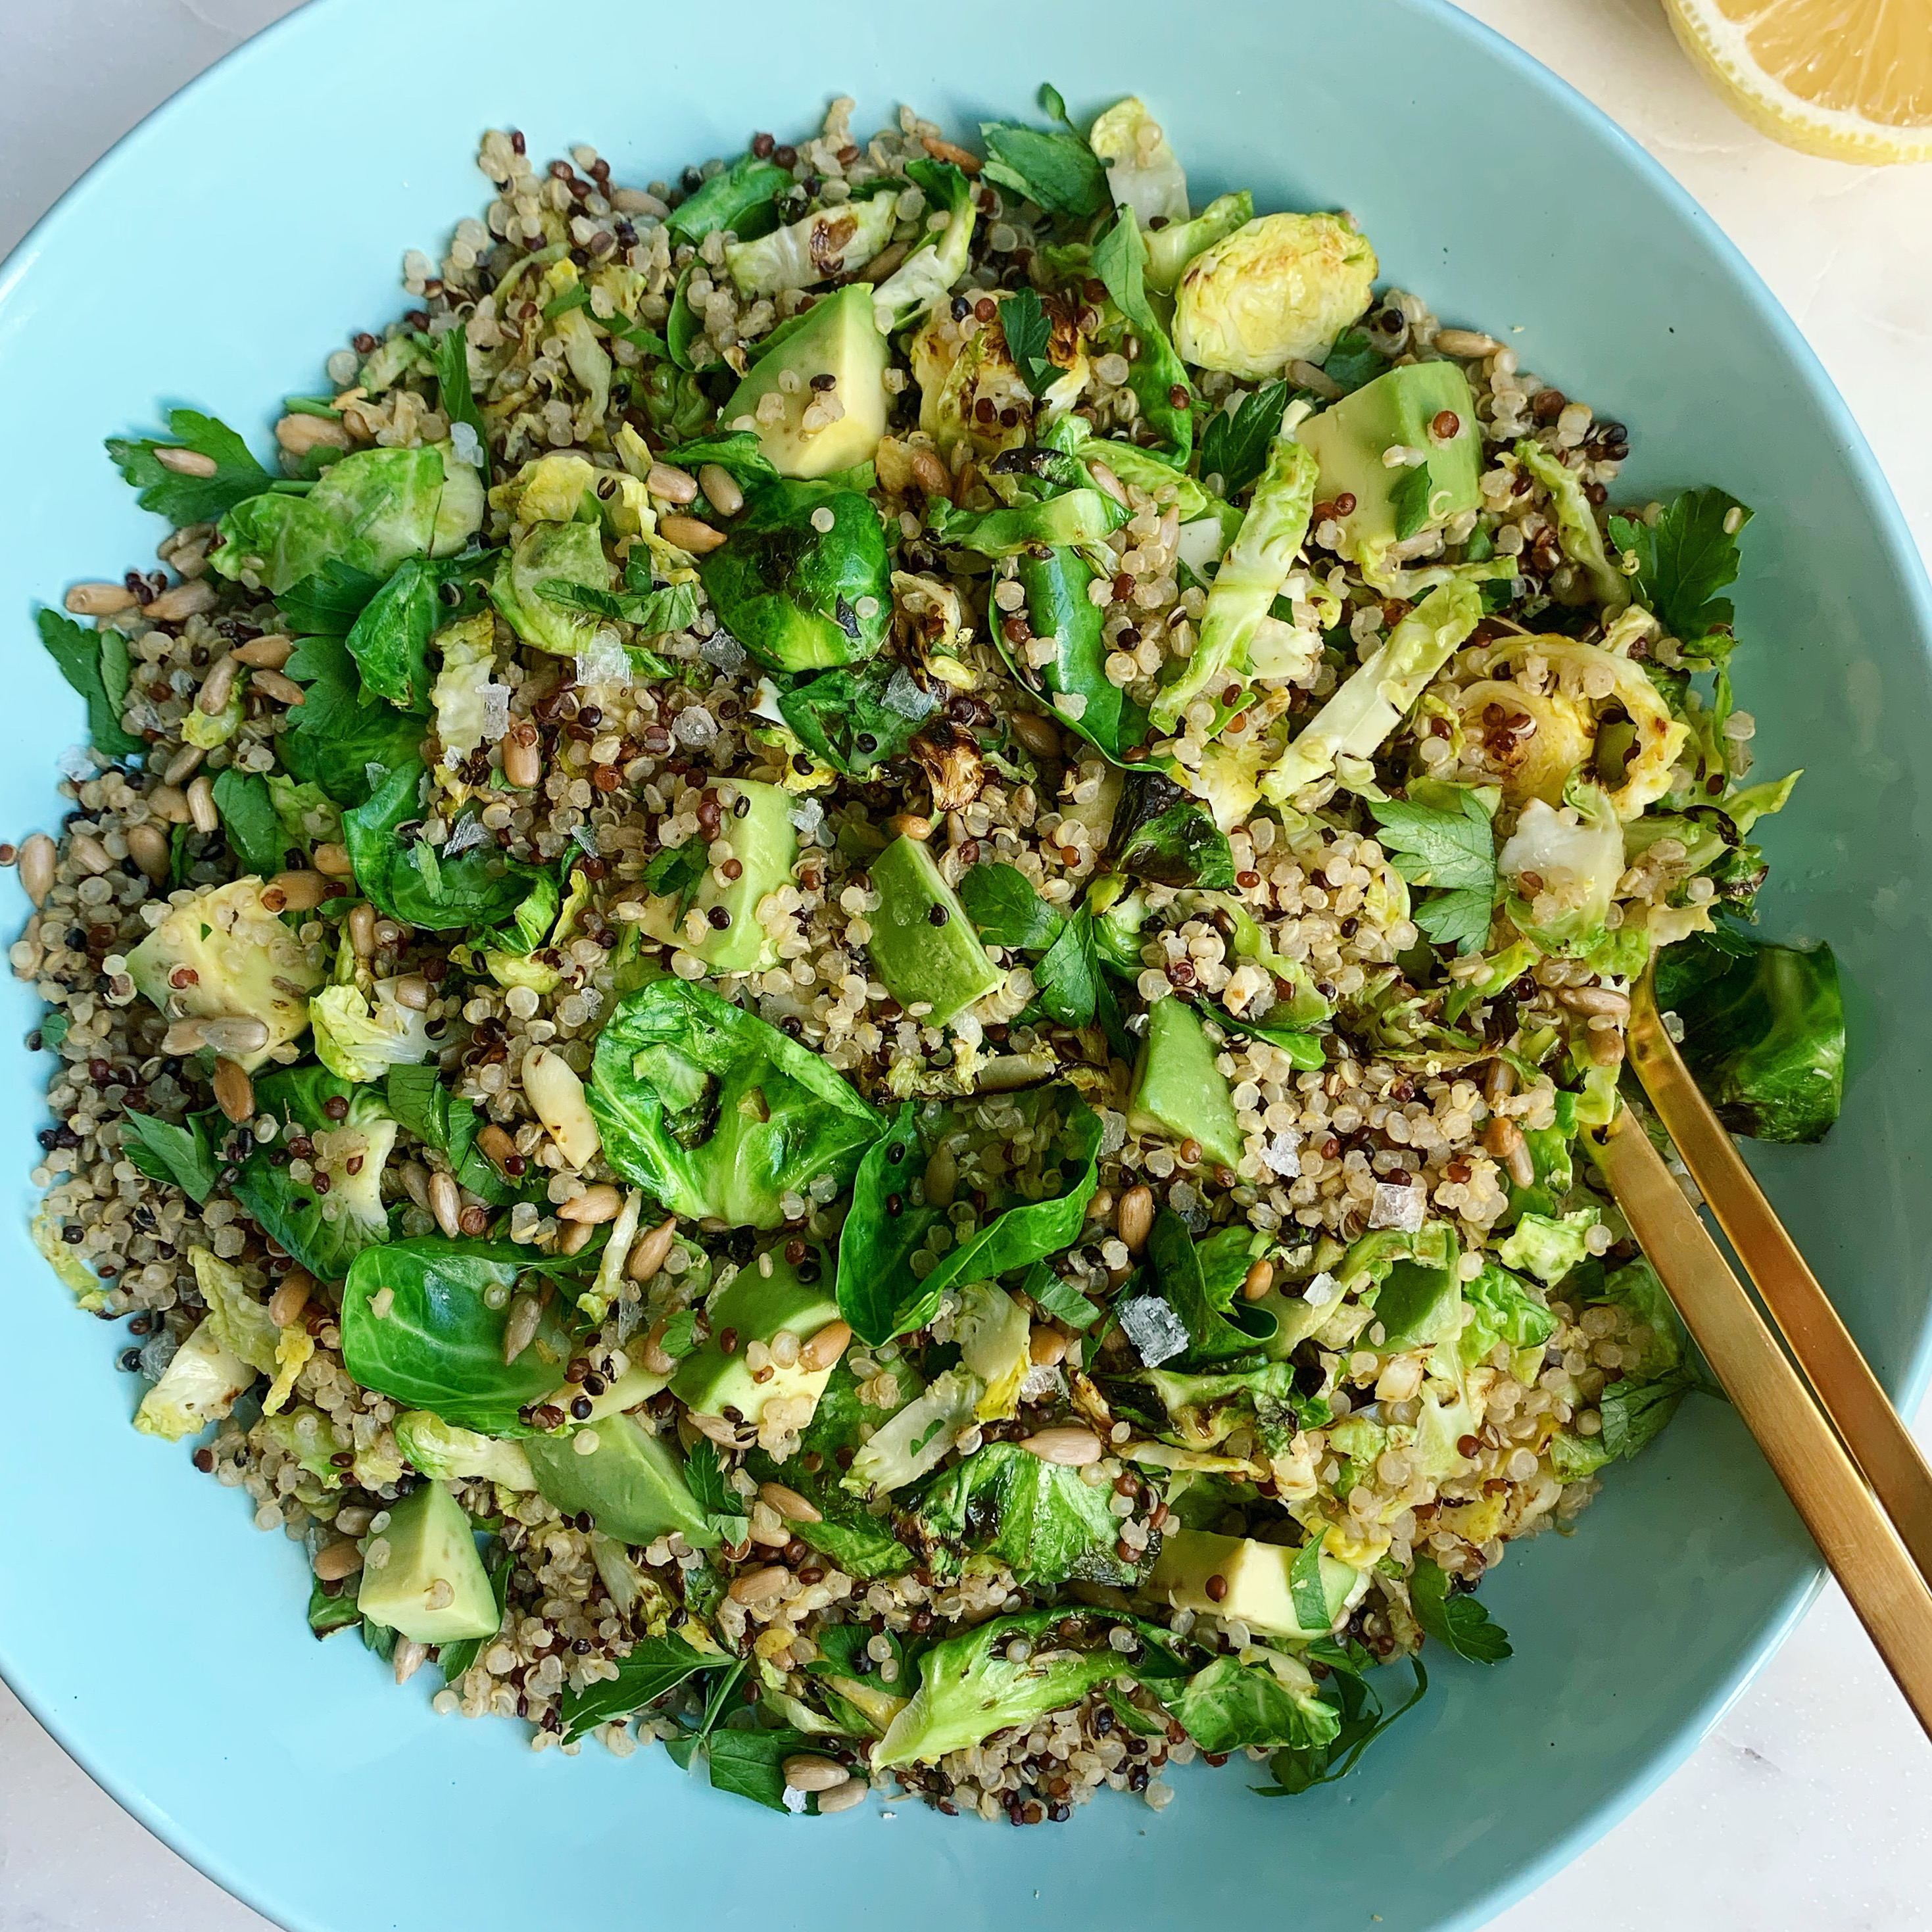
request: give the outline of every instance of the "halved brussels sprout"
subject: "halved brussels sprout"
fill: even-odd
[[[1274,375],[1294,359],[1321,362],[1341,330],[1368,308],[1378,265],[1373,248],[1344,216],[1285,213],[1258,218],[1198,255],[1183,274],[1177,299],[1174,338],[1178,352],[1189,363],[1256,381]]]

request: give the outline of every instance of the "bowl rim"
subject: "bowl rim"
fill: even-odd
[[[1714,268],[1752,308],[1830,426],[1916,622],[1920,646],[1932,656],[1932,578],[1892,488],[1857,420],[1815,350],[1761,275],[1702,205],[1642,143],[1570,82],[1513,40],[1449,0],[1384,0],[1385,5],[1460,38],[1527,88],[1539,92],[1621,157],[1696,237]],[[1768,1607],[1766,1621],[1705,1700],[1681,1714],[1641,1773],[1580,1813],[1570,1826],[1435,1924],[1435,1932],[1476,1932],[1556,1875],[1614,1828],[1676,1773],[1749,1688],[1809,1610],[1826,1582],[1822,1558]],[[50,235],[69,221],[195,107],[200,96],[337,10],[337,0],[307,0],[225,52],[122,134],[38,218],[0,262],[0,323]],[[160,1803],[66,1731],[56,1684],[38,1683],[28,1657],[12,1651],[0,1624],[0,1678],[63,1751],[124,1811],[223,1891],[276,1924],[337,1932],[234,1871],[222,1850],[172,1816]],[[1909,1417],[1932,1384],[1932,1303],[1927,1305],[1910,1354],[1888,1392]]]

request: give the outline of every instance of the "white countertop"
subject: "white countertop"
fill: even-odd
[[[1932,1921],[1932,1756],[1835,1588],[1685,1767],[1597,1846],[1497,1923],[1493,1932],[1538,1932],[1552,1922],[1613,1932],[1902,1932]],[[1673,172],[1748,256],[1802,328],[1840,387],[1887,470],[1922,547],[1932,542],[1932,170],[1859,170],[1786,152],[1756,135],[1710,95],[1680,56],[1654,0],[1474,0],[1467,10],[1514,40],[1598,103]],[[290,0],[12,0],[0,13],[0,255],[112,141],[222,52],[290,9]],[[266,1921],[226,1896],[116,1808],[0,1687],[0,1932],[271,1932]]]

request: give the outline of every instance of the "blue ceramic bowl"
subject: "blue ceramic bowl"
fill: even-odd
[[[507,0],[323,0],[247,46],[132,134],[32,235],[0,278],[0,416],[11,481],[0,601],[14,659],[16,755],[0,770],[6,836],[56,823],[55,758],[82,731],[80,708],[32,641],[30,608],[72,582],[148,562],[160,532],[110,468],[100,443],[182,403],[212,409],[266,448],[277,398],[314,388],[326,354],[399,310],[401,251],[439,245],[486,191],[470,160],[482,127],[520,124],[538,155],[587,138],[637,182],[740,146],[754,127],[803,131],[827,90],[856,94],[866,128],[907,100],[948,123],[1026,110],[1034,82],[1052,77],[1080,112],[1139,90],[1172,132],[1197,198],[1248,184],[1263,208],[1348,206],[1375,242],[1389,278],[1426,294],[1445,319],[1512,334],[1526,364],[1634,427],[1633,493],[1718,481],[1754,506],[1736,666],[1766,772],[1810,767],[1793,807],[1771,826],[1770,930],[1832,939],[1850,988],[1856,1057],[1844,1120],[1825,1148],[1754,1159],[1888,1386],[1912,1400],[1925,1381],[1932,1193],[1911,1183],[1932,1141],[1919,751],[1932,737],[1928,586],[1886,486],[1842,404],[1773,298],[1665,175],[1569,90],[1507,45],[1434,0],[1222,0],[1178,32],[1172,8],[1121,0],[1101,50],[1082,10],[981,6],[966,25],[926,10],[746,0],[716,26],[604,0],[547,11]],[[1011,1832],[900,1806],[802,1823],[710,1794],[663,1757],[531,1756],[515,1726],[435,1719],[422,1680],[400,1694],[360,1646],[310,1639],[298,1552],[251,1531],[243,1498],[192,1475],[186,1454],[129,1430],[134,1382],[111,1370],[122,1336],[79,1316],[24,1235],[46,1062],[24,1051],[34,1003],[10,980],[3,1000],[0,1346],[9,1387],[0,1463],[9,1534],[0,1578],[0,1668],[56,1736],[132,1811],[223,1885],[300,1932],[497,1932],[583,1904],[608,1922],[872,1925],[1287,1924],[1406,1931],[1476,1925],[1598,1834],[1687,1754],[1802,1610],[1818,1576],[1812,1552],[1742,1426],[1716,1402],[1692,1401],[1655,1449],[1612,1478],[1578,1532],[1514,1552],[1484,1591],[1518,1653],[1493,1672],[1443,1660],[1430,1696],[1345,1784],[1286,1802],[1250,1796],[1243,1771],[1186,1777],[1170,1812],[1099,1802],[1062,1829]]]

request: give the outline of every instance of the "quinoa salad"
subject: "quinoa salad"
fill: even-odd
[[[1522,367],[1510,340],[1390,285],[1354,218],[1190,197],[1180,158],[1138,98],[1077,124],[1050,87],[1022,118],[946,130],[910,111],[862,142],[840,98],[814,134],[630,185],[589,146],[540,166],[515,131],[483,139],[488,208],[404,265],[405,310],[351,335],[275,422],[272,458],[194,410],[108,450],[166,530],[154,568],[71,586],[39,632],[87,709],[90,742],[64,756],[62,826],[3,848],[34,910],[10,959],[46,1005],[29,1046],[52,1056],[34,1240],[82,1309],[120,1328],[136,1426],[247,1498],[304,1584],[315,1636],[365,1646],[442,1715],[518,1720],[536,1750],[663,1750],[717,1789],[812,1816],[895,1795],[1017,1825],[1064,1821],[1106,1786],[1161,1808],[1197,1757],[1276,1797],[1343,1777],[1443,1669],[1506,1668],[1511,1644],[1477,1592],[1516,1540],[1562,1530],[1708,1378],[1588,1157],[1617,1107],[1631,983],[1648,968],[1693,1072],[1736,1131],[1808,1142],[1837,1115],[1844,1036],[1833,958],[1757,933],[1762,831],[1798,775],[1759,778],[1731,676],[1742,506],[1714,486],[1645,502],[1618,488],[1634,431]]]

